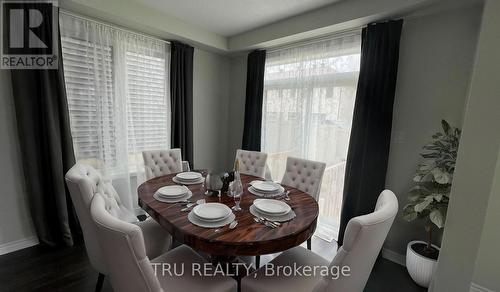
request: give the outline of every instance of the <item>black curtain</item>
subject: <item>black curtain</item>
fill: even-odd
[[[74,232],[80,233],[78,224],[64,178],[65,173],[75,164],[75,159],[69,121],[69,117],[64,78],[60,40],[59,36],[52,36],[59,38],[58,51],[58,69],[11,69],[12,88],[15,104],[17,124],[28,200],[33,221],[40,243],[47,246],[66,245],[72,245]],[[52,23],[47,23],[42,26],[41,33],[52,34]]]
[[[353,121],[348,152],[344,185],[343,200],[339,237],[339,247],[343,242],[343,237],[348,221],[353,217],[373,212],[378,196],[385,186],[385,181],[390,145],[393,107],[398,63],[400,38],[403,21],[398,20],[368,25],[362,32],[361,59],[360,72],[357,90]]]
[[[171,144],[172,148],[180,148],[182,153],[183,160],[188,161],[192,169],[194,168],[193,145],[193,58],[194,48],[188,45],[173,41],[171,44],[171,74],[170,78],[171,101],[171,110],[172,114],[171,125]]]
[[[262,116],[263,97],[264,77],[265,64],[266,54],[266,50],[259,50],[249,53],[247,60],[247,72],[246,93],[244,127],[242,145],[242,149],[253,151],[261,151],[261,138]]]

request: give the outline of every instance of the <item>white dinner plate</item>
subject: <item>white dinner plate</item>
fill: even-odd
[[[203,183],[204,179],[202,176],[200,179],[193,181],[184,181],[180,180],[176,177],[173,177],[172,179],[175,183],[185,185],[193,185]]]
[[[202,176],[201,173],[195,172],[181,172],[183,173],[179,173],[175,176],[181,181],[194,181],[198,180],[203,177]]]
[[[222,220],[228,216],[228,214],[232,213],[230,208],[224,204],[218,203],[205,203],[197,206],[193,208],[193,212],[199,219],[209,221],[213,221]]]
[[[215,221],[217,222],[212,222],[201,220],[195,215],[193,211],[191,211],[188,215],[188,220],[193,224],[201,227],[208,228],[217,228],[222,227],[228,224],[229,224],[235,220],[235,214],[231,212],[227,218],[223,220]]]
[[[281,185],[279,189],[279,190],[274,193],[263,193],[259,191],[252,186],[251,185],[248,189],[249,192],[255,195],[260,197],[271,198],[279,196],[283,195],[284,189]]]
[[[264,213],[265,214],[275,216],[284,215],[291,211],[291,207],[283,201],[270,199],[257,199],[255,200],[254,200],[253,204],[257,209],[260,213]]]
[[[187,200],[192,197],[192,192],[189,191],[186,195],[176,198],[168,198],[162,197],[157,191],[152,197],[158,201],[166,203],[173,203],[182,202]]]
[[[261,182],[256,182],[252,184],[252,187],[258,191],[258,192],[265,193],[275,193],[279,190],[280,186],[279,184],[269,181],[259,181]]]
[[[293,210],[288,213],[284,215],[274,216],[269,215],[259,212],[255,205],[251,205],[249,209],[250,213],[255,216],[258,217],[262,217],[268,220],[273,221],[282,222],[286,222],[293,219],[297,216],[295,212]]]
[[[201,218],[196,215],[197,214],[193,212],[194,216],[199,220],[206,222],[216,222],[224,220],[228,218],[232,213],[230,211],[225,217],[221,218],[208,219],[206,218]]]
[[[176,185],[171,185],[169,186],[165,186],[157,190],[157,194],[158,193],[160,197],[167,198],[178,198],[186,195],[189,191],[189,189],[184,186]]]

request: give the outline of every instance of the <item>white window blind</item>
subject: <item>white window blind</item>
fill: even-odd
[[[129,104],[128,127],[128,135],[136,138],[128,141],[130,149],[140,152],[147,150],[153,150],[169,148],[170,134],[169,123],[170,115],[167,94],[166,61],[158,51],[157,55],[153,52],[149,55],[131,52],[126,52],[126,62],[128,85]]]
[[[62,47],[66,88],[73,141],[78,160],[89,160],[96,159],[102,155],[102,159],[112,165],[116,165],[115,128],[114,114],[115,115],[113,78],[113,65],[112,48],[108,46],[102,46],[73,38],[63,37],[61,43]]]
[[[132,32],[127,30],[66,12],[59,13],[63,63],[72,135],[76,158],[79,163],[89,164],[98,169],[105,177],[109,178],[126,206],[132,208],[138,208],[136,188],[145,178],[142,151],[170,148],[170,117],[169,67],[170,51],[169,44],[161,40]],[[131,181],[131,173],[136,177]]]
[[[170,138],[170,108],[168,94],[168,64],[169,60],[165,58],[165,52],[150,49],[145,52],[126,51],[125,56],[125,71],[126,83],[125,96],[115,96],[115,67],[112,47],[100,45],[72,38],[63,37],[62,42],[66,87],[73,140],[78,161],[83,160],[99,165],[99,160],[104,160],[111,168],[116,164],[117,124],[119,124],[120,106],[115,105],[115,98],[126,98],[126,116],[127,142],[131,171],[136,171],[135,162],[143,151],[147,150],[168,149]]]

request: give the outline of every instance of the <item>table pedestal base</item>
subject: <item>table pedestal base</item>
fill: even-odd
[[[212,265],[218,269],[222,269],[226,275],[230,276],[235,279],[238,283],[238,292],[240,291],[241,279],[256,270],[254,266],[246,263],[239,258],[234,256],[219,256],[211,255],[210,258]]]

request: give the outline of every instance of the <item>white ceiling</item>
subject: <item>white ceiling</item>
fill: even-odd
[[[139,3],[167,14],[204,29],[226,37],[232,36],[279,20],[309,11],[342,0],[134,0]]]

